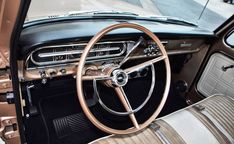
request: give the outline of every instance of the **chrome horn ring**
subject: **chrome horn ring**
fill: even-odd
[[[93,80],[93,85],[94,91],[97,97],[99,103],[102,107],[104,109],[110,113],[116,115],[120,116],[124,116],[128,115],[132,113],[136,113],[137,112],[144,107],[151,97],[154,89],[155,87],[155,77],[156,79],[155,72],[155,68],[153,64],[151,64],[151,70],[152,76],[151,85],[150,89],[146,98],[142,104],[136,108],[128,112],[121,112],[113,110],[104,104],[105,103],[101,100],[97,87],[96,79]]]

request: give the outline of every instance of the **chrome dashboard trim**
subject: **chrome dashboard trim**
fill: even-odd
[[[30,68],[26,67],[26,70],[31,70],[40,69],[47,68],[60,67],[58,66],[62,67],[70,65],[78,65],[78,62],[73,62],[75,63],[63,63],[55,65],[52,65],[42,66]],[[194,53],[198,52],[200,49],[198,48],[194,50],[170,50],[167,52],[169,56],[170,55],[183,54]],[[158,55],[146,56],[148,55],[132,56],[130,57],[129,60],[143,58],[151,58],[157,56],[161,55],[160,54],[160,52]],[[101,59],[93,60],[89,62],[87,62],[87,64],[90,63],[102,61],[115,60],[121,59],[124,57],[122,56],[118,57],[112,58],[108,58],[108,60],[106,59]],[[26,63],[25,65],[27,65]]]

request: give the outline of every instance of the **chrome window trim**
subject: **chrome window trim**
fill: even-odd
[[[232,50],[234,50],[234,45],[233,47],[226,42],[227,37],[233,33],[234,35],[234,29],[229,30],[224,36],[223,35],[222,41],[225,46]]]

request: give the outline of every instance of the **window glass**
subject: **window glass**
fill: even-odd
[[[226,39],[226,42],[229,46],[234,47],[234,31],[232,31],[228,36]]]

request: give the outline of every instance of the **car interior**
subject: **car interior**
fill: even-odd
[[[47,21],[40,20],[24,23],[24,19],[30,2],[26,2],[19,7],[19,12],[11,38],[10,60],[10,68],[14,97],[7,96],[7,104],[14,104],[16,108],[17,125],[13,125],[13,130],[20,134],[9,136],[5,127],[5,141],[11,143],[12,137],[21,137],[17,143],[40,144],[82,144],[86,143],[101,144],[147,144],[151,143],[172,144],[223,143],[234,143],[234,34],[234,14],[214,31],[209,31],[187,23],[175,23],[140,19],[127,15],[120,17],[120,15],[88,17],[55,18]]]

